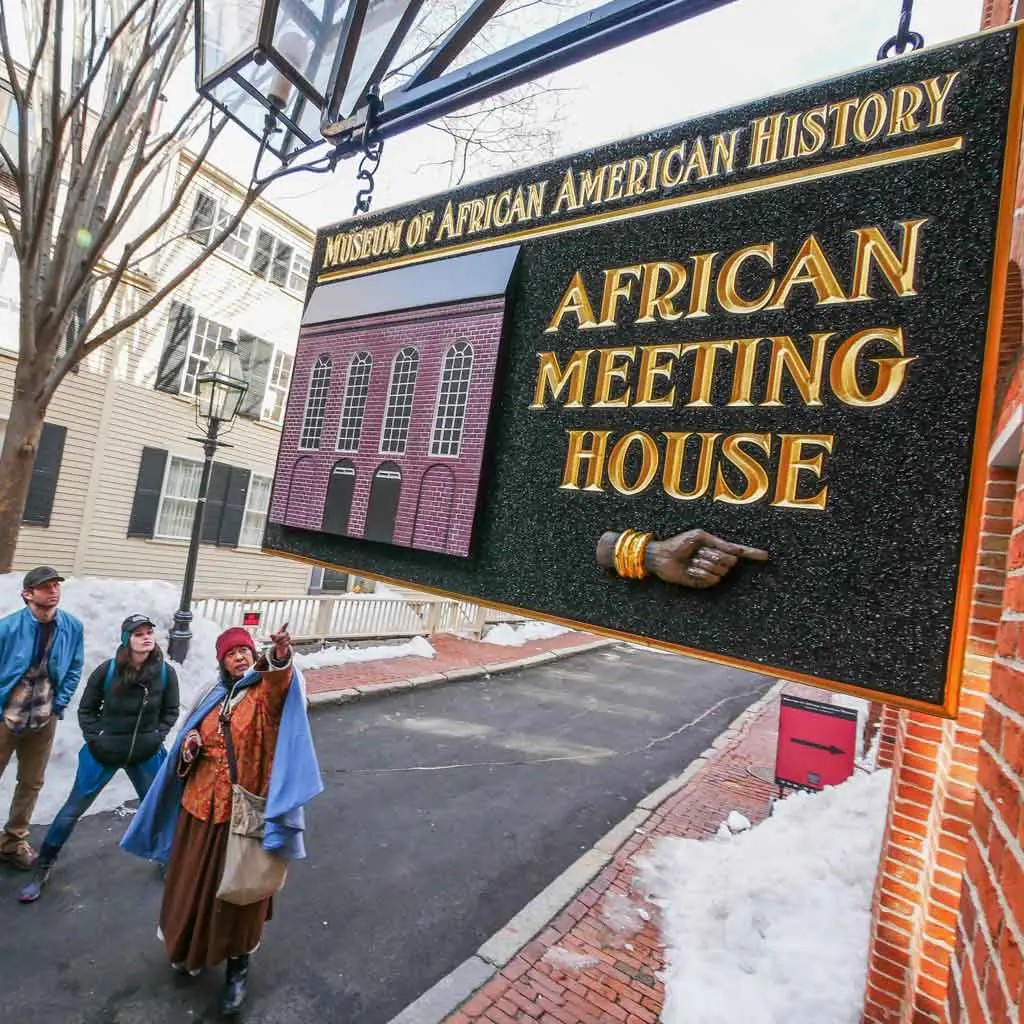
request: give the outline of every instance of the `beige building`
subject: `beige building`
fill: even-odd
[[[62,383],[49,409],[34,471],[15,560],[16,570],[44,562],[76,575],[181,581],[201,470],[194,401],[196,378],[225,336],[235,337],[250,386],[241,413],[214,467],[197,572],[195,595],[296,595],[320,588],[322,573],[302,564],[263,554],[259,551],[309,269],[313,233],[272,205],[258,202],[223,246],[158,309],[90,357]],[[244,193],[232,179],[207,166],[197,174],[179,214],[166,227],[163,243],[117,297],[123,308],[138,304],[191,259]],[[8,238],[0,233],[0,436],[9,412],[17,349],[18,267]],[[161,204],[191,164],[185,154],[168,171],[164,189],[153,189],[152,203]]]

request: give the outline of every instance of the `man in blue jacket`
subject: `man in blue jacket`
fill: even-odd
[[[0,859],[18,869],[29,870],[36,856],[28,840],[30,820],[43,784],[57,724],[79,684],[84,660],[83,628],[79,620],[59,609],[63,577],[52,567],[41,566],[29,571],[22,580],[25,608],[0,620],[0,779],[14,753],[18,762],[17,781],[6,825],[0,835]]]

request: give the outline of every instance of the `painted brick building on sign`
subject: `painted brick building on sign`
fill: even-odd
[[[369,281],[338,281],[317,291],[306,310],[300,334],[293,387],[286,413],[269,518],[284,525],[460,556],[469,555],[491,400],[504,321],[506,289],[519,251],[512,247],[497,252],[380,273]]]

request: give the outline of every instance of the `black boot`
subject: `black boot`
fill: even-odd
[[[52,852],[48,851],[44,847],[37,858],[32,868],[32,878],[20,890],[18,894],[18,902],[25,904],[33,903],[39,899],[46,884],[56,858]]]
[[[249,960],[249,955],[228,958],[226,972],[226,982],[220,1005],[220,1013],[225,1016],[236,1016],[241,1010],[247,995],[247,979]]]

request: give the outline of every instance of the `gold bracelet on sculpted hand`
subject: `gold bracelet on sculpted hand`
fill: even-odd
[[[643,579],[647,575],[644,565],[644,559],[647,546],[652,537],[651,533],[643,533],[633,530],[625,530],[617,539],[614,550],[613,561],[617,574],[625,578]]]

